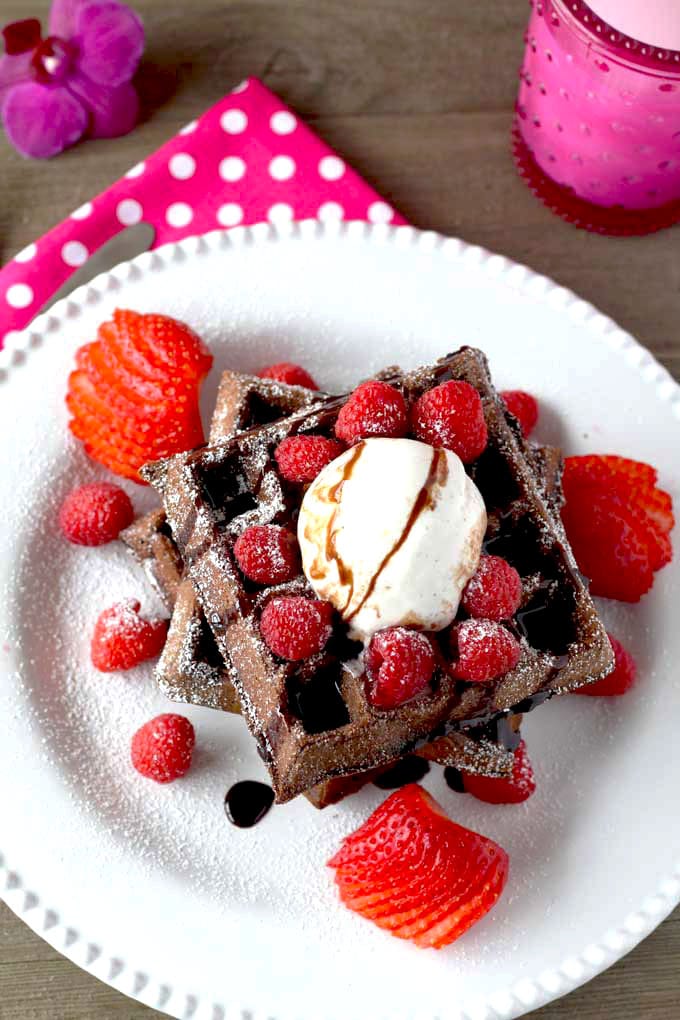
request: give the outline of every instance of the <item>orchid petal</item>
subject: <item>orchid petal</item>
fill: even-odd
[[[31,63],[33,55],[32,51],[14,56],[4,56],[0,57],[0,90],[19,83],[23,81],[28,81],[31,77]]]
[[[88,114],[82,103],[65,88],[45,85],[35,82],[26,82],[15,86],[7,94],[2,111],[5,130],[11,143],[23,156],[37,158],[48,158],[59,153],[79,140],[88,126]]]
[[[78,12],[84,0],[53,0],[49,18],[49,35],[56,36],[67,40],[75,35],[77,28],[77,18]]]
[[[113,89],[97,85],[76,71],[69,83],[69,87],[90,111],[91,115],[88,135],[93,138],[112,138],[127,134],[135,127],[139,112],[139,97],[133,85],[127,83]]]
[[[135,12],[116,0],[95,0],[85,3],[78,11],[77,24],[77,41],[80,49],[79,68],[89,78],[98,84],[115,87],[130,81],[136,70],[144,49],[144,31],[142,21]]]

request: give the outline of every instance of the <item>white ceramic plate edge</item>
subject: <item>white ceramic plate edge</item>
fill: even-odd
[[[105,292],[115,292],[125,281],[140,278],[148,268],[185,260],[200,252],[264,243],[274,243],[280,238],[362,237],[378,246],[418,247],[429,252],[440,248],[449,259],[469,261],[493,278],[503,277],[506,284],[536,301],[545,302],[560,310],[637,370],[648,385],[654,387],[657,399],[670,404],[674,416],[680,421],[680,387],[646,349],[593,306],[547,278],[505,258],[459,240],[412,228],[354,223],[324,225],[314,220],[277,227],[266,224],[215,232],[159,248],[96,278],[35,320],[28,330],[7,335],[5,348],[0,354],[0,385],[10,381],[13,369],[24,363],[65,322],[77,319],[82,308]],[[271,1020],[269,1014],[234,1004],[209,1002],[185,989],[175,987],[172,980],[149,974],[125,958],[123,947],[112,947],[91,934],[77,931],[52,909],[41,892],[25,888],[17,862],[7,861],[0,847],[0,894],[9,907],[40,936],[74,963],[134,999],[183,1020]],[[655,929],[680,902],[680,855],[673,872],[616,926],[553,969],[523,979],[487,1000],[460,1004],[459,1020],[512,1020],[579,987],[621,958]]]

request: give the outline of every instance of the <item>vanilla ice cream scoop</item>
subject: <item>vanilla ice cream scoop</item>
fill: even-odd
[[[349,625],[352,638],[366,641],[379,630],[398,625],[436,631],[450,625],[456,614],[462,590],[477,568],[486,527],[486,511],[481,494],[454,453],[412,440],[373,438],[357,444],[326,466],[308,489],[301,506],[298,529],[304,573],[319,598],[331,603]]]

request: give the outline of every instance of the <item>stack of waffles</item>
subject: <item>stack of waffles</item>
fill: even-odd
[[[324,650],[306,659],[288,662],[272,652],[260,634],[260,618],[270,600],[281,595],[313,595],[304,573],[282,585],[257,585],[243,575],[234,554],[234,543],[252,524],[279,525],[295,532],[305,486],[288,482],[280,471],[274,451],[285,438],[301,435],[333,437],[336,419],[348,399],[227,371],[222,377],[207,446],[145,467],[142,473],[160,495],[162,508],[134,522],[121,537],[145,570],[173,615],[167,641],[157,668],[158,684],[170,699],[241,714],[268,769],[278,802],[303,794],[318,808],[337,802],[408,755],[490,777],[511,773],[522,715],[556,695],[576,689],[607,674],[612,666],[611,646],[572,555],[560,520],[562,459],[559,450],[529,444],[492,385],[484,354],[469,347],[411,373],[389,368],[380,376],[403,394],[408,405],[444,381],[461,380],[473,386],[481,398],[488,434],[486,449],[466,469],[485,502],[488,523],[483,550],[506,559],[522,577],[522,604],[507,625],[521,645],[518,665],[493,682],[481,684],[457,679],[440,664],[426,690],[404,704],[385,710],[371,704],[367,695],[362,650],[339,621]]]

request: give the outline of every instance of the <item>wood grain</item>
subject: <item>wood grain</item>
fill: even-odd
[[[641,239],[616,240],[588,235],[561,222],[537,203],[515,174],[509,152],[509,126],[528,7],[520,0],[285,0],[195,0],[190,4],[168,0],[133,0],[146,22],[149,42],[139,82],[145,105],[144,122],[127,139],[86,144],[49,163],[25,163],[0,139],[0,261],[4,261],[138,162],[245,76],[255,73],[301,113],[416,225],[452,233],[526,263],[582,294],[632,332],[680,378],[678,229]],[[71,964],[37,937],[5,907],[0,907],[0,1017],[4,1020],[134,1020],[162,1015],[133,1002]],[[530,1015],[536,1020],[671,1020],[680,1014],[680,910],[619,964],[571,996]],[[47,0],[0,0],[0,23],[48,11]]]

